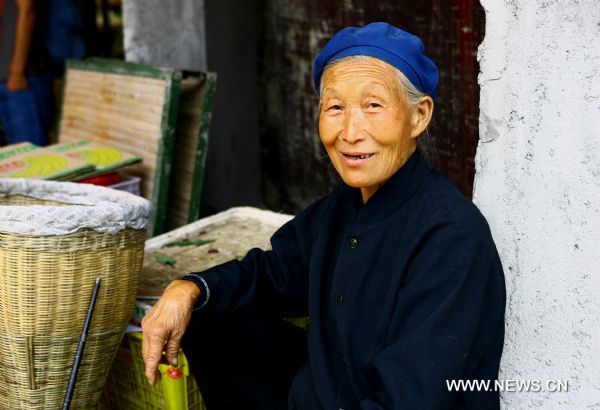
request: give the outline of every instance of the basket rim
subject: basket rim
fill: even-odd
[[[25,235],[62,235],[72,233],[84,228],[89,228],[95,231],[115,233],[128,227],[135,229],[146,229],[152,209],[149,201],[143,198],[127,192],[89,184],[37,180],[18,178],[0,178],[0,199],[16,194],[42,200],[59,202],[65,205],[0,205],[0,232]]]

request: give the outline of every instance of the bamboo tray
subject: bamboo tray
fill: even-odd
[[[254,247],[265,249],[270,249],[270,237],[280,226],[291,219],[291,215],[281,214],[249,207],[237,207],[200,220],[146,241],[145,255],[140,284],[140,290],[159,292],[167,286],[171,281],[180,277],[191,271],[201,271],[235,258],[242,258],[248,250]],[[185,240],[200,240],[211,241],[203,245],[177,246],[169,246]],[[156,259],[161,256],[174,259],[174,265],[162,263]]]
[[[181,87],[179,108],[173,154],[171,180],[168,198],[168,210],[166,224],[166,229],[171,230],[195,221],[199,218],[201,193],[202,191],[213,104],[216,85],[216,74],[212,73],[184,72]]]
[[[149,232],[153,235],[163,233],[165,225],[175,131],[182,75],[179,70],[168,68],[159,68],[117,60],[93,58],[85,60],[68,60],[59,132],[59,142],[72,142],[83,140],[109,145],[142,158],[142,163],[129,167],[128,172],[142,179],[141,195],[151,201],[154,211]]]

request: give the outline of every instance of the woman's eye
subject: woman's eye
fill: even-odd
[[[373,102],[372,102],[368,104],[368,108],[380,108],[382,107],[379,103]]]
[[[342,109],[343,108],[339,105],[332,105],[326,110],[331,111],[337,111]]]

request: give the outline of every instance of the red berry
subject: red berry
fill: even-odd
[[[166,374],[172,379],[179,379],[183,374],[183,373],[180,369],[176,368],[169,368],[168,370],[167,368]]]

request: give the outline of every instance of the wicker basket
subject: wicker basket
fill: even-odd
[[[81,184],[0,179],[0,409],[60,408],[65,392],[95,279],[101,277],[102,281],[71,406],[76,409],[96,408],[111,364],[132,311],[142,263],[147,221],[150,209],[148,201],[130,194],[96,186]]]
[[[179,367],[183,374],[175,381],[168,376],[168,371],[174,369],[168,364],[159,364],[159,370],[161,377],[154,386],[150,386],[145,377],[145,365],[142,358],[142,332],[133,332],[124,337],[114,362],[106,384],[103,399],[99,408],[109,410],[182,410],[206,410],[197,383],[189,371],[189,365],[185,356],[181,350],[178,355]]]

